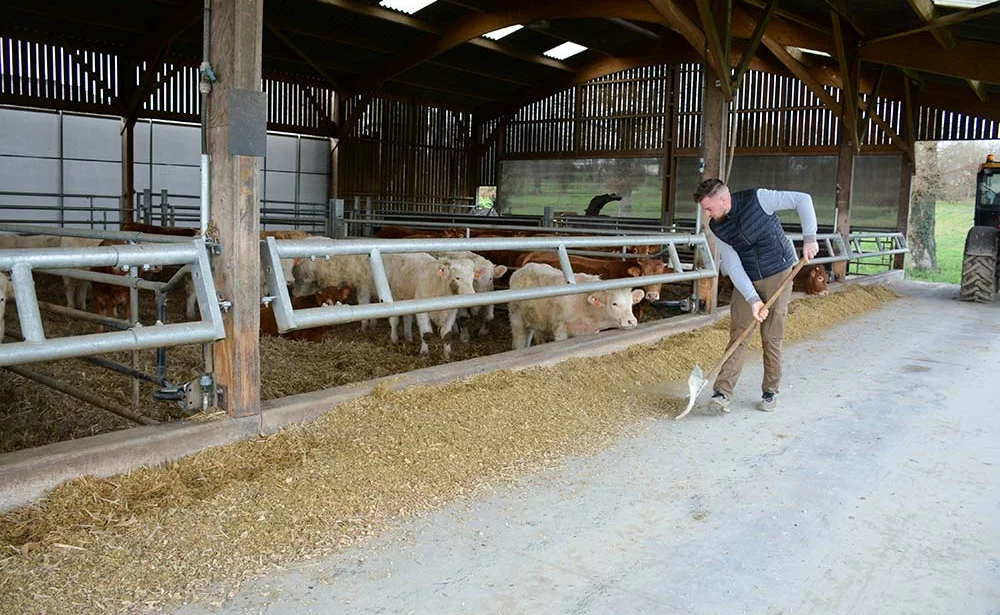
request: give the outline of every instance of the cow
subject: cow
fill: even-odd
[[[0,249],[16,248],[20,249],[39,248],[70,248],[93,247],[102,244],[100,239],[85,238],[51,235],[29,235],[25,236],[11,235],[2,235],[0,239]],[[67,306],[74,309],[86,310],[88,293],[90,288],[90,281],[64,276],[62,278]]]
[[[593,258],[570,255],[569,260],[574,273],[585,273],[599,276],[602,280],[655,275],[660,275],[673,272],[661,259],[644,258],[623,260],[618,259]],[[550,251],[538,251],[524,254],[517,260],[517,266],[522,267],[525,263],[534,262],[547,264],[557,269],[561,267],[557,253]],[[643,287],[645,300],[658,302],[662,288],[662,283],[655,283]]]
[[[556,341],[579,336],[593,334],[607,328],[627,328],[636,326],[637,322],[631,307],[643,299],[644,293],[641,289],[630,290],[623,288],[617,289],[513,302],[509,306],[509,315],[512,334],[512,345],[515,350],[527,348],[531,336],[550,336]],[[510,289],[556,286],[567,284],[562,271],[541,263],[528,263],[511,275]],[[575,274],[576,283],[596,282],[601,278],[588,274]]]
[[[436,258],[426,253],[384,255],[384,260],[391,292],[394,300],[406,300],[474,293],[475,266],[472,260]],[[451,349],[451,338],[457,315],[457,308],[418,313],[416,319],[421,337],[421,356],[429,353],[427,338],[432,332],[432,323],[437,326],[443,345],[443,358],[450,361]],[[398,330],[399,316],[390,316],[390,336],[393,343],[398,342]],[[412,322],[407,318],[404,327],[404,335],[408,342],[412,340]]]
[[[349,286],[355,289],[358,305],[369,304],[373,296],[377,298],[377,294],[368,255],[334,255],[329,258],[303,259],[293,266],[293,283],[292,295],[297,297],[311,294],[320,288],[329,287]],[[368,320],[363,320],[361,326],[363,332],[371,324]]]
[[[473,285],[475,292],[479,293],[492,292],[495,288],[495,280],[504,276],[508,269],[505,265],[495,265],[487,259],[473,252],[465,251],[447,252],[433,254],[434,256],[452,259],[465,259],[472,260],[475,267],[475,273]],[[487,323],[494,319],[494,305],[490,305],[459,309],[459,318],[468,318],[463,323],[468,325],[473,318],[479,321],[478,335],[482,336],[488,333]],[[462,341],[469,341],[468,326],[462,326],[460,332]]]
[[[292,309],[303,309],[338,305],[347,302],[354,292],[353,288],[345,286],[323,288],[310,295],[291,298]],[[270,304],[260,308],[260,333],[264,336],[278,336],[279,334],[273,308]],[[319,342],[329,327],[320,326],[306,329],[290,331],[282,336],[293,339],[314,342]]]
[[[374,237],[386,239],[407,238],[462,238],[466,237],[467,229],[461,228],[457,228],[436,229],[428,228],[416,229],[407,227],[395,226],[384,226],[374,234]]]
[[[828,294],[827,285],[827,273],[824,266],[820,264],[815,264],[811,265],[806,265],[798,272],[793,280],[793,290],[805,292],[808,295],[815,295],[824,296]]]

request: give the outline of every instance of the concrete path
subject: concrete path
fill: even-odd
[[[427,518],[411,521],[355,549],[252,583],[222,607],[186,606],[176,615],[231,614],[518,614],[877,615],[955,613],[993,615],[1000,613],[1000,303],[977,305],[955,301],[956,287],[906,282],[898,287],[907,298],[786,350],[786,378],[777,413],[753,410],[761,374],[759,354],[751,355],[730,414],[720,416],[699,408],[683,421],[656,420],[649,429],[593,457],[569,460],[559,468],[484,498],[463,500]]]

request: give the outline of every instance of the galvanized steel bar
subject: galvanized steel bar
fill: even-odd
[[[70,318],[88,321],[101,324],[110,328],[117,330],[126,330],[132,327],[132,323],[126,320],[103,316],[85,311],[42,301],[38,301],[37,304],[41,311],[52,313]]]
[[[564,245],[560,245],[557,251],[560,264],[565,280],[570,284],[576,284],[576,281],[569,256]]]
[[[379,297],[382,302],[391,303],[394,301],[392,295],[380,249],[374,247],[369,254],[369,259],[372,271],[374,284]]]
[[[191,237],[152,234],[136,231],[113,231],[94,229],[79,229],[64,227],[56,227],[37,225],[2,223],[0,227],[0,231],[21,234],[63,236],[126,241],[131,242],[170,243],[186,243],[192,241]]]
[[[675,273],[652,276],[633,277],[571,285],[548,286],[431,298],[361,305],[345,305],[295,310],[294,316],[296,329],[339,324],[362,320],[383,318],[439,310],[444,310],[575,294],[581,294],[603,290],[626,288],[662,282],[681,282],[714,276],[716,272],[707,270],[688,273]]]
[[[155,425],[159,423],[153,419],[136,414],[124,407],[109,401],[90,392],[68,384],[46,375],[15,365],[7,365],[6,369],[27,379],[33,380],[70,396],[142,425]]]
[[[90,334],[39,341],[24,341],[0,345],[0,367],[25,363],[56,360],[79,356],[138,349],[148,349],[163,346],[197,343],[216,339],[216,329],[211,322],[170,324],[145,327],[140,326],[126,331]]]
[[[18,312],[19,322],[24,333],[24,338],[29,342],[35,343],[45,341],[44,331],[37,304],[37,300],[32,273],[29,265],[25,263],[18,263],[11,268],[11,280],[14,286],[14,294]]]

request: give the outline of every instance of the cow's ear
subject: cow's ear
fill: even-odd
[[[642,271],[640,267],[636,265],[632,265],[627,268],[627,272],[629,276],[634,277],[639,277],[642,275]]]
[[[448,265],[443,264],[438,267],[437,276],[443,278],[447,277],[449,269]]]
[[[810,273],[811,278],[812,277],[816,277],[820,275],[820,273],[818,269],[817,268],[813,268]]]
[[[299,265],[303,262],[304,258],[300,257],[296,257],[294,260],[293,265]]]
[[[507,272],[508,268],[504,265],[496,265],[494,268],[493,277],[498,278],[502,277]]]
[[[645,294],[644,290],[640,289],[634,289],[632,292],[632,303],[635,304],[640,302],[644,298]]]
[[[587,298],[588,303],[593,306],[599,308],[604,306],[603,302],[600,297],[595,294],[590,294]]]

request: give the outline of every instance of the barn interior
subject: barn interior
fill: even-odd
[[[811,193],[818,212],[822,262],[840,283],[902,269],[917,141],[997,139],[1000,69],[991,61],[1000,29],[1000,2],[968,7],[928,0],[576,0],[437,0],[409,13],[373,0],[170,0],[89,2],[0,0],[0,109],[8,120],[1,155],[13,180],[46,160],[57,160],[58,190],[0,189],[0,232],[71,235],[128,242],[126,247],[42,248],[32,257],[0,250],[0,269],[31,289],[8,300],[1,365],[0,472],[20,503],[76,475],[115,473],[320,417],[344,394],[344,387],[429,368],[489,369],[489,357],[511,351],[504,296],[497,294],[497,318],[445,360],[436,344],[428,356],[418,354],[419,342],[388,343],[390,304],[336,306],[307,314],[293,308],[278,259],[322,260],[326,255],[434,251],[592,250],[654,244],[669,267],[660,301],[646,306],[637,328],[656,336],[717,320],[732,291],[719,288],[711,238],[690,195],[702,177],[724,177],[736,188],[767,186]],[[59,257],[58,272],[77,263],[130,264],[135,311],[112,318],[84,316],[66,308],[59,275],[40,273],[45,259]],[[64,179],[63,131],[78,131],[79,164],[101,166],[102,199],[71,193]],[[260,335],[262,282],[278,329],[287,333],[328,326],[318,341]],[[153,140],[184,134],[183,178],[170,179],[171,160],[155,160]],[[36,120],[59,134],[57,151],[38,152],[30,140]],[[197,317],[186,312],[182,266],[196,273]],[[429,237],[391,240],[377,234],[389,226],[405,226]],[[197,230],[186,242],[163,240],[163,226]],[[802,229],[793,215],[782,222],[796,242]],[[86,154],[89,139],[113,150],[107,155]],[[295,230],[332,238],[310,245]],[[142,272],[156,252],[163,271]],[[609,197],[593,216],[585,210],[603,194]],[[380,320],[362,332],[358,323],[369,315]],[[287,167],[277,161],[280,148],[290,151]],[[177,327],[157,335],[158,323]]]

